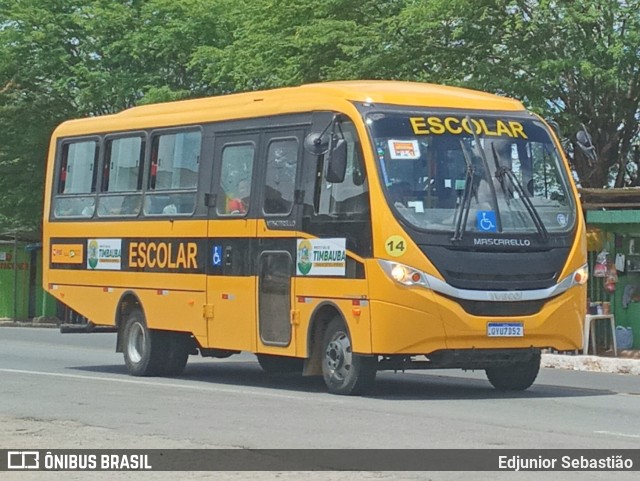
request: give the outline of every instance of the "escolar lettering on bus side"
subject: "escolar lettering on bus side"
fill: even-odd
[[[161,269],[198,269],[198,262],[197,258],[198,250],[198,245],[194,242],[178,242],[132,241],[129,243],[128,256],[128,264],[129,268],[152,269],[156,268]]]

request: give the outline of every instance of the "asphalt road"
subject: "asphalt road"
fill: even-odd
[[[481,372],[443,371],[414,371],[407,373],[380,372],[375,390],[367,397],[344,397],[327,394],[320,379],[293,376],[271,377],[263,373],[252,355],[241,355],[220,361],[192,356],[183,376],[172,378],[137,378],[127,375],[121,354],[115,353],[115,334],[60,334],[56,329],[0,328],[0,448],[14,448],[18,440],[21,448],[57,449],[66,448],[162,448],[167,447],[238,448],[545,448],[549,449],[640,448],[640,379],[636,376],[543,369],[534,386],[525,392],[506,394],[495,391]],[[624,473],[590,473],[589,479],[607,479]],[[563,473],[565,480],[581,473]],[[464,479],[439,475],[433,479]],[[499,479],[494,474],[485,479]]]

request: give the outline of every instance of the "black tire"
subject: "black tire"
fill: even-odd
[[[167,338],[162,332],[148,329],[143,313],[138,307],[129,313],[125,321],[123,333],[123,351],[125,364],[129,373],[134,376],[153,376],[163,374],[165,366],[168,347],[167,342]]]
[[[352,345],[348,330],[340,319],[333,319],[328,325],[323,339],[322,360],[322,369],[324,381],[330,393],[341,395],[363,394],[373,386],[377,370],[377,357],[360,355],[352,352]]]
[[[300,358],[282,356],[263,354],[257,354],[257,358],[260,365],[265,372],[271,374],[280,374],[293,373],[300,374],[302,373],[304,360]]]
[[[191,338],[187,334],[167,332],[163,333],[167,338],[167,354],[162,371],[166,376],[178,376],[183,372],[188,360],[191,349]]]
[[[523,391],[530,387],[534,382],[539,372],[541,359],[541,353],[537,349],[529,361],[514,363],[510,365],[490,368],[485,369],[486,374],[489,381],[496,389],[506,391]]]

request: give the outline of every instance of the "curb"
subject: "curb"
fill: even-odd
[[[602,357],[586,355],[572,355],[542,354],[541,367],[581,371],[623,374],[640,375],[640,359]]]
[[[2,319],[0,322],[0,327],[18,327],[41,328],[59,328],[60,321],[56,319],[44,319],[41,321],[37,320],[31,321],[15,321],[6,319]]]

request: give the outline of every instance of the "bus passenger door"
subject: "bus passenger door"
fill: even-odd
[[[292,344],[291,305],[293,260],[291,254],[287,251],[264,251],[260,254],[258,264],[258,325],[260,345],[258,350],[263,352],[278,353],[283,349],[287,350],[289,355],[294,354],[289,348],[296,349]],[[265,348],[267,346],[276,347],[276,350]]]
[[[303,148],[304,130],[296,128],[274,130],[265,135],[260,163],[261,202],[257,230],[258,246],[258,340],[257,349],[258,353],[292,356],[298,355],[296,338],[300,333],[297,328],[293,311],[295,304],[295,275],[296,243],[300,214],[299,192],[295,189],[299,179]]]
[[[218,349],[255,351],[256,341],[255,327],[256,313],[256,269],[255,260],[256,226],[256,210],[258,206],[255,198],[256,180],[254,173],[259,146],[259,133],[241,133],[232,135],[215,135],[214,162],[211,191],[208,197],[209,212],[208,231],[209,255],[207,277],[207,303],[206,308],[208,347]]]

